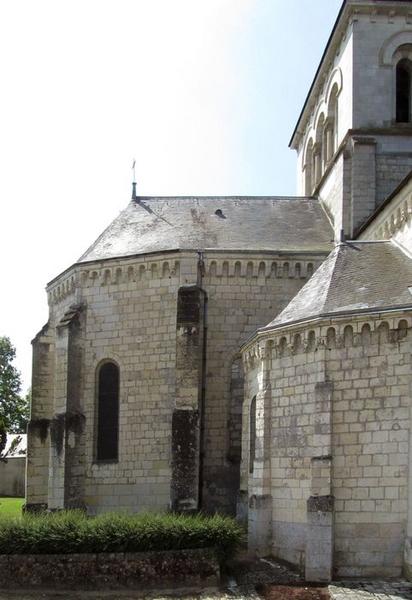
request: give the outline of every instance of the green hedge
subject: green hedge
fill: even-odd
[[[243,529],[232,519],[218,515],[207,517],[202,515],[188,516],[172,514],[140,514],[136,515],[114,514],[105,514],[91,518],[79,511],[66,511],[48,514],[38,515],[27,514],[20,519],[0,518],[0,554],[55,554],[117,552],[137,552],[205,548],[214,548],[220,560],[230,558],[242,542]]]

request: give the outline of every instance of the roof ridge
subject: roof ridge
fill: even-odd
[[[325,270],[327,274],[330,269],[331,261],[336,260],[336,256],[333,255],[337,253],[337,246],[336,245],[312,276],[308,280],[284,308],[264,329],[276,324],[281,323],[283,315],[287,315],[292,307],[299,302],[300,298],[310,293],[314,284],[322,275]],[[330,285],[320,290],[316,285],[316,298],[315,302],[317,302],[319,307],[318,313],[321,314],[326,304],[327,296]],[[336,267],[333,264],[333,269]]]
[[[335,289],[336,279],[336,272],[338,268],[344,260],[344,254],[343,250],[351,247],[345,242],[341,242],[336,245],[334,249],[329,256],[327,260],[334,254],[334,262],[333,267],[331,270],[327,288],[327,291],[325,295],[325,301],[322,307],[322,312],[327,306],[328,300],[332,299],[331,298],[330,294]]]
[[[367,311],[385,310],[412,304],[406,281],[412,281],[412,260],[392,243],[369,243],[359,244],[355,243],[342,243],[338,244],[310,279],[276,318],[260,330],[267,330],[327,316],[331,319],[334,315],[363,313]]]
[[[136,200],[133,199],[128,202],[128,205],[133,204],[138,204],[140,200],[144,200],[157,199],[161,200],[184,199],[209,199],[214,200],[237,199],[241,200],[243,199],[247,200],[256,199],[269,200],[278,199],[302,201],[306,201],[311,200],[320,203],[319,198],[315,196],[307,195],[246,195],[242,194],[226,195],[211,195],[194,194],[190,195],[141,195],[137,196]]]

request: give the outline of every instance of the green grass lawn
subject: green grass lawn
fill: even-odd
[[[0,497],[0,517],[5,516],[13,517],[17,517],[21,516],[22,512],[21,510],[24,503],[24,498]]]

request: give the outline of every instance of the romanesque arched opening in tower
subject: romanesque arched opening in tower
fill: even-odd
[[[305,193],[308,197],[312,194],[314,181],[313,180],[314,176],[313,169],[313,140],[311,139],[308,143],[305,155],[304,164],[305,189]]]
[[[326,141],[325,139],[326,147],[325,152],[326,158],[326,162],[329,163],[334,155],[338,147],[338,117],[339,113],[338,108],[338,96],[339,92],[338,85],[334,83],[328,101],[326,136]]]
[[[409,123],[411,120],[411,72],[412,64],[409,59],[401,59],[396,66],[396,121],[399,123]]]
[[[100,461],[118,460],[119,400],[119,368],[115,363],[110,361],[102,364],[98,371],[97,415],[97,430],[96,459]]]

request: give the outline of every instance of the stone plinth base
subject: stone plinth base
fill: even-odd
[[[250,553],[256,556],[264,556],[270,554],[272,537],[272,526],[271,522],[272,514],[272,497],[269,495],[251,495],[249,502],[249,508],[248,513],[249,517],[248,528],[248,548]]]
[[[305,557],[305,580],[311,582],[328,582],[332,580],[333,548],[333,496],[311,496],[307,502],[307,535]]]

